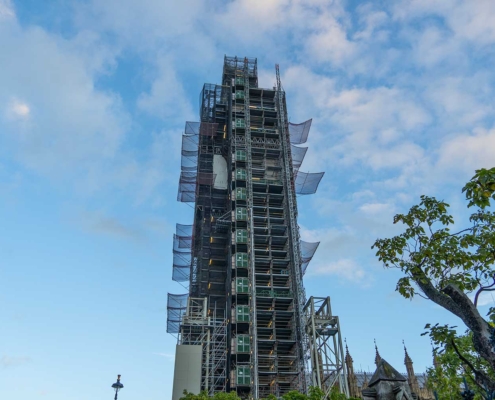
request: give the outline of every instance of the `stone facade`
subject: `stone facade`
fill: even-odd
[[[404,348],[405,354],[404,362],[407,373],[399,373],[387,362],[380,355],[375,343],[376,356],[375,354],[375,362],[377,369],[373,375],[368,373],[354,370],[353,361],[346,344],[345,364],[346,365],[350,396],[367,400],[386,400],[390,399],[397,400],[434,400],[434,395],[426,386],[426,374],[415,374],[412,360],[409,355],[406,348]]]

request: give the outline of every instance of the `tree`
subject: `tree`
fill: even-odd
[[[421,196],[421,203],[412,207],[407,214],[399,214],[394,217],[394,224],[401,222],[405,225],[405,230],[402,234],[389,238],[376,240],[372,247],[377,250],[376,255],[386,268],[399,268],[406,275],[398,280],[396,289],[405,299],[419,295],[434,302],[462,320],[469,330],[474,350],[487,364],[491,371],[495,371],[495,332],[488,322],[495,319],[495,309],[491,308],[486,319],[482,317],[477,308],[477,302],[481,292],[495,289],[495,214],[489,211],[491,200],[495,200],[495,168],[477,170],[474,176],[463,188],[468,202],[467,208],[475,208],[465,226],[459,229],[451,230],[455,219],[448,213],[449,204],[431,197]],[[482,369],[476,368],[458,349],[450,327],[437,325],[433,326],[426,325],[434,342],[438,345],[449,344],[462,362],[472,371],[476,382],[483,389],[492,392],[495,388],[495,380]]]
[[[486,394],[480,388],[476,386],[476,380],[472,371],[459,357],[451,342],[447,342],[443,348],[435,355],[435,367],[427,369],[427,385],[431,390],[435,390],[438,394],[440,399],[447,399],[462,400],[460,388],[465,378],[470,388],[474,390],[475,394],[475,399],[481,399]],[[493,379],[495,378],[493,372],[487,362],[478,355],[473,346],[472,333],[466,332],[465,334],[452,337],[455,342],[458,351],[478,370],[482,370]]]
[[[325,394],[320,388],[311,386],[308,391],[307,395],[295,390],[289,392],[282,396],[282,400],[322,400],[325,398]],[[179,399],[182,400],[241,400],[235,392],[225,393],[215,393],[214,397],[209,397],[207,393],[204,391],[197,395],[186,391],[184,391],[184,396]],[[329,400],[347,400],[346,396],[340,393],[336,386],[331,389]],[[277,400],[277,396],[270,394],[263,400]],[[348,400],[361,400],[359,399],[351,398]]]
[[[184,389],[183,396],[178,400],[241,400],[239,396],[238,396],[236,392],[232,392],[228,393],[220,392],[215,393],[211,398],[205,390],[196,395]]]

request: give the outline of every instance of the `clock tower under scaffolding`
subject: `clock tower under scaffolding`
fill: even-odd
[[[306,392],[309,385],[319,386],[326,390],[338,382],[343,391],[348,392],[338,318],[331,315],[329,298],[320,301],[307,300],[303,284],[303,275],[319,244],[301,241],[297,221],[297,196],[315,193],[324,173],[306,173],[299,170],[308,148],[297,146],[307,141],[312,119],[298,125],[288,122],[285,93],[281,84],[278,64],[276,68],[276,87],[262,88],[258,87],[257,59],[225,57],[221,85],[205,84],[200,95],[200,122],[186,122],[182,143],[181,173],[179,183],[178,200],[194,205],[194,220],[192,225],[177,224],[173,245],[173,280],[190,285],[187,294],[168,294],[167,332],[177,335],[173,399],[177,400],[185,389],[192,391],[204,390],[211,394],[221,391],[235,391],[242,397],[260,399],[272,394],[278,397],[292,390]],[[322,342],[322,334],[333,338]]]

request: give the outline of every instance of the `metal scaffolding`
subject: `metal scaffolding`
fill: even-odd
[[[305,328],[304,309],[306,298],[303,283],[303,275],[319,243],[309,243],[301,240],[297,223],[297,195],[314,194],[324,173],[311,174],[299,171],[308,148],[295,146],[306,142],[312,120],[299,124],[288,123],[286,100],[277,65],[276,70],[277,86],[273,88],[258,88],[257,59],[225,57],[221,85],[205,84],[200,96],[200,122],[187,122],[182,141],[181,177],[179,183],[178,201],[194,203],[194,225],[177,225],[173,249],[174,254],[173,279],[179,282],[189,282],[189,293],[169,298],[169,332],[179,333],[179,344],[201,344],[203,348],[201,387],[211,393],[222,390],[235,391],[243,398],[261,399],[270,394],[281,396],[292,390],[307,391],[307,364],[310,357],[310,339]]]
[[[310,297],[304,308],[306,326],[305,327],[309,340],[311,380],[311,385],[322,389],[327,397],[331,390],[335,385],[339,386],[340,392],[349,397],[349,391],[345,365],[343,347],[338,316],[332,315],[330,297]]]
[[[184,345],[202,345],[202,365],[201,388],[211,395],[217,392],[225,392],[227,379],[226,359],[227,345],[227,321],[223,311],[218,312],[214,311],[208,316],[207,298],[195,298],[189,297],[187,304],[187,308],[182,320],[180,327],[179,344]]]

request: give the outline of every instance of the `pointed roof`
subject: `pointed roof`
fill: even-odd
[[[412,365],[412,360],[408,354],[407,349],[403,340],[404,349],[405,353],[405,357],[404,362],[406,364],[411,363]]]
[[[346,342],[346,351],[345,360],[347,364],[349,364],[353,362],[353,360],[349,352],[348,347]]]
[[[380,359],[377,368],[370,381],[368,386],[372,386],[379,382],[383,380],[388,381],[406,381],[406,378],[396,370],[384,359]]]
[[[376,353],[375,358],[375,366],[376,364],[378,368],[378,365],[382,358],[381,357],[378,351],[377,345],[376,342],[376,338],[374,341],[375,345],[375,349]]]

